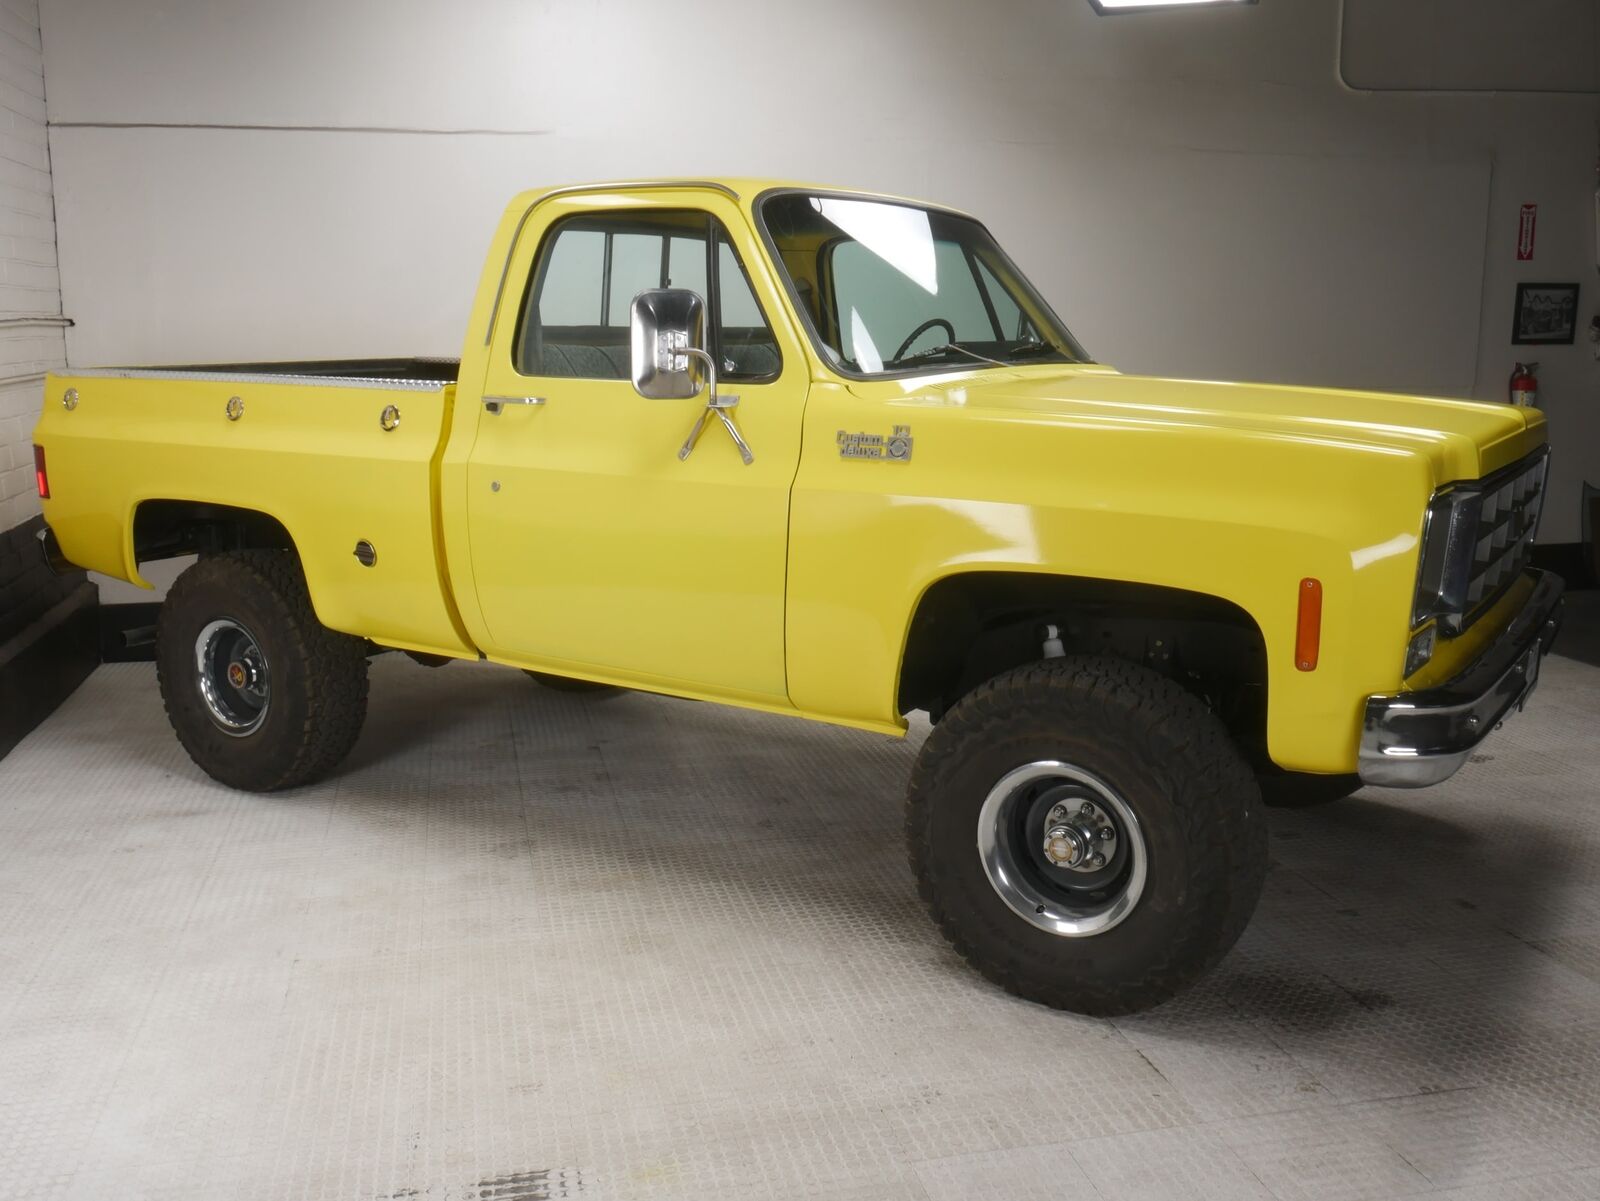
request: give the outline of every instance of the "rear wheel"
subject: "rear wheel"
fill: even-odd
[[[1267,864],[1266,832],[1255,778],[1220,722],[1200,701],[1170,681],[1133,663],[1101,658],[1060,658],[1019,668],[981,686],[951,709],[923,746],[909,788],[906,829],[911,862],[929,912],[957,951],[984,975],[1022,997],[1074,1011],[1109,1016],[1148,1008],[1178,993],[1217,962],[1240,935],[1259,897]]]
[[[203,558],[184,572],[173,585],[157,620],[157,666],[161,692],[172,727],[195,763],[219,782],[248,791],[274,791],[314,782],[338,764],[354,744],[364,720],[368,688],[366,646],[362,639],[329,630],[317,621],[297,561],[283,551],[243,551]]]

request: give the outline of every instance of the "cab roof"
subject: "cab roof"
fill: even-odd
[[[658,190],[713,191],[722,193],[748,209],[761,194],[775,190],[793,190],[855,197],[940,210],[966,216],[971,215],[951,206],[905,196],[862,189],[780,179],[738,176],[709,176],[701,178],[658,177],[649,179],[597,181],[530,189],[517,196],[518,203],[531,203],[561,195],[577,196],[589,191]]]

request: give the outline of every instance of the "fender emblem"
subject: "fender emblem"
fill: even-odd
[[[896,462],[908,462],[912,455],[914,440],[908,425],[894,425],[890,435],[855,433],[839,430],[836,435],[841,459],[878,460]]]

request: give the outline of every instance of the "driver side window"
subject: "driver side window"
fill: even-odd
[[[515,370],[525,376],[626,380],[630,374],[630,319],[633,297],[645,290],[669,287],[695,290],[707,303],[710,351],[718,356],[725,380],[757,382],[776,378],[782,365],[774,336],[723,226],[704,212],[651,210],[575,216],[556,224],[546,236],[528,290],[514,347]]]

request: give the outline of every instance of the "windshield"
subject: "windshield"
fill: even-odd
[[[1038,362],[1087,361],[1085,353],[981,225],[967,217],[903,204],[822,194],[779,193],[764,200],[760,217],[782,271],[823,352],[844,373],[865,376],[897,374],[919,369],[979,368]]]

